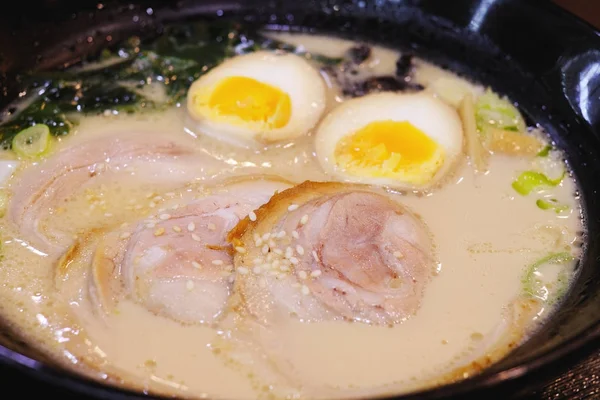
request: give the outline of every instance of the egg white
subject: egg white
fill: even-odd
[[[254,147],[258,144],[267,144],[283,140],[296,138],[305,134],[317,124],[321,117],[326,105],[326,86],[319,72],[303,57],[297,55],[262,51],[252,53],[231,58],[214,68],[191,85],[188,94],[188,113],[192,117],[191,130],[195,133],[205,134],[232,144],[247,147]],[[289,96],[291,104],[291,114],[288,123],[281,128],[267,129],[256,129],[250,126],[236,125],[222,121],[215,121],[197,112],[191,103],[191,94],[197,91],[208,90],[227,77],[248,77],[277,88]]]
[[[463,132],[462,123],[456,110],[447,104],[429,94],[423,93],[412,94],[390,93],[376,93],[346,101],[329,113],[320,124],[316,132],[315,142],[317,157],[325,172],[342,181],[381,185],[399,189],[423,189],[429,187],[446,175],[463,153]],[[356,176],[337,164],[334,156],[337,144],[345,137],[353,134],[370,123],[389,120],[400,122],[404,121],[408,122],[434,140],[445,152],[444,161],[432,178],[424,184],[417,184],[387,177],[374,177]]]

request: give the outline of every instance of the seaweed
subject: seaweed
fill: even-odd
[[[67,135],[76,123],[79,115],[107,112],[135,112],[144,109],[155,109],[180,103],[185,97],[191,83],[228,57],[264,50],[291,52],[305,57],[323,65],[335,65],[343,60],[306,52],[299,48],[268,38],[260,33],[258,28],[228,21],[168,25],[159,36],[149,38],[131,37],[88,58],[79,65],[63,70],[33,72],[24,77],[24,92],[30,94],[23,99],[25,106],[12,104],[10,108],[18,110],[14,116],[0,125],[0,145],[6,149],[10,149],[12,139],[19,131],[33,125],[41,123],[48,125],[53,136]],[[161,104],[145,96],[143,88],[152,83],[158,83],[164,88],[166,101]]]

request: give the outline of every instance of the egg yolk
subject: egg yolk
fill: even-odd
[[[338,142],[334,155],[338,165],[342,166],[347,172],[358,176],[394,178],[417,184],[425,183],[431,179],[442,165],[444,158],[444,152],[437,142],[407,121],[399,121],[387,120],[372,122]]]
[[[291,101],[289,95],[278,88],[248,77],[233,76],[223,79],[210,91],[207,97],[205,93],[193,94],[193,103],[197,109],[209,108],[203,114],[214,120],[224,120],[229,123],[237,125],[250,125],[260,129],[277,129],[283,127],[289,122],[291,115]]]

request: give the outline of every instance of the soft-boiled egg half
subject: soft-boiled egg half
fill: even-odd
[[[297,55],[262,51],[234,57],[225,61],[194,82],[188,91],[187,109],[194,121],[194,131],[231,143],[248,147],[258,143],[267,144],[278,141],[295,138],[305,134],[315,126],[321,117],[326,105],[326,87],[320,73],[303,57]]]
[[[456,110],[442,101],[428,94],[422,93],[416,94],[378,93],[346,101],[336,108],[324,118],[317,130],[316,137],[316,149],[319,160],[326,172],[342,180],[363,183],[384,185],[396,188],[421,189],[430,186],[447,173],[462,153],[463,145],[462,123]]]

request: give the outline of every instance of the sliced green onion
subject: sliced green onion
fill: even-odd
[[[8,205],[8,193],[4,190],[0,190],[0,217],[4,216]]]
[[[540,259],[529,266],[528,267],[523,276],[521,281],[525,294],[529,296],[539,298],[543,300],[552,300],[543,295],[542,290],[543,290],[542,283],[536,276],[540,268],[545,265],[551,264],[556,265],[564,264],[571,262],[575,259],[569,252],[561,252],[557,253],[552,253],[547,256]],[[555,293],[553,297],[555,298],[559,297],[566,289],[566,280],[567,276],[565,271],[561,271],[558,278],[558,282],[562,284],[560,288]]]
[[[335,65],[340,64],[343,60],[343,58],[338,58],[325,56],[320,54],[307,52],[305,53],[296,53],[302,55],[307,59],[309,60],[313,60],[319,63],[326,65]]]
[[[536,200],[536,204],[540,209],[545,210],[554,210],[557,214],[567,210],[571,208],[567,205],[560,204],[557,200],[552,198],[547,201],[548,200],[540,199]]]
[[[538,157],[547,157],[550,153],[550,151],[554,148],[550,145],[547,145],[535,155]]]
[[[559,177],[555,179],[550,179],[544,174],[539,172],[533,171],[526,171],[521,174],[512,184],[513,189],[522,195],[526,195],[539,188],[544,187],[554,187],[561,183],[565,175],[565,172]]]
[[[18,155],[29,158],[35,158],[40,156],[46,152],[50,144],[50,131],[48,126],[44,124],[37,124],[19,132],[12,140],[12,148]]]
[[[484,133],[487,126],[492,126],[500,129],[512,131],[525,132],[526,128],[525,122],[521,114],[513,104],[505,98],[501,98],[489,89],[485,93],[478,98],[476,105],[476,117],[478,129]]]

